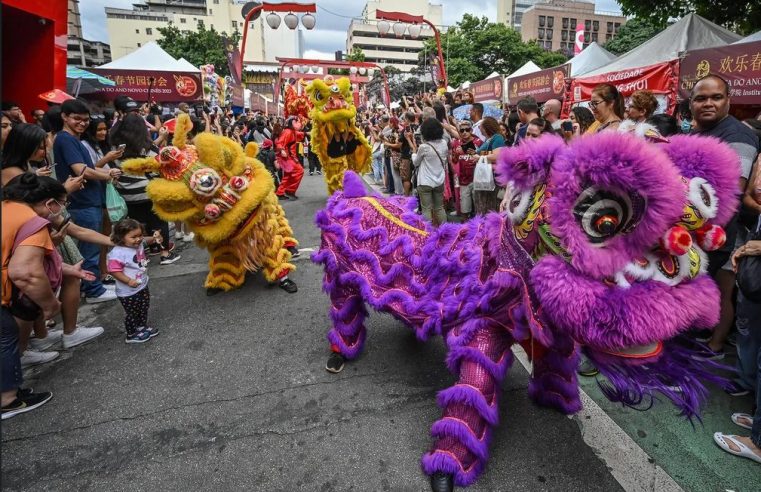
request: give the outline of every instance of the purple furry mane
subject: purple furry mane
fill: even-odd
[[[706,348],[684,336],[664,342],[663,350],[657,357],[638,361],[625,359],[584,348],[585,352],[594,362],[607,381],[598,381],[601,390],[610,401],[619,402],[628,407],[645,410],[649,409],[657,398],[656,392],[660,393],[671,401],[680,411],[680,415],[689,419],[697,418],[700,422],[700,410],[707,400],[709,392],[704,383],[708,382],[724,388],[728,387],[731,380],[714,372],[720,370],[735,372],[732,368],[711,361],[695,359],[695,354]]]
[[[354,198],[366,196],[366,190],[361,177],[355,173],[347,170],[344,175],[343,190],[344,197],[349,198]]]
[[[682,176],[688,179],[698,176],[707,180],[713,187],[716,193],[719,205],[718,211],[714,222],[719,225],[725,225],[733,216],[738,207],[737,184],[739,180],[741,171],[739,158],[736,152],[720,140],[712,137],[693,135],[677,135],[669,138],[670,143],[660,146],[678,168]]]
[[[496,179],[500,185],[504,186],[509,182],[513,182],[520,189],[532,188],[538,184],[547,180],[550,166],[558,153],[562,152],[565,147],[563,139],[558,136],[546,134],[538,139],[525,139],[516,147],[504,147],[500,151],[495,169]]]
[[[557,158],[552,165],[553,179],[552,197],[548,201],[552,223],[552,230],[560,239],[562,244],[572,256],[572,264],[578,270],[598,279],[615,273],[634,258],[638,258],[654,244],[681,215],[684,203],[684,188],[676,169],[665,154],[654,145],[645,144],[636,136],[614,132],[601,132],[578,140]],[[574,205],[586,187],[618,192],[630,195],[636,193],[646,201],[647,205],[634,230],[627,234],[619,234],[608,242],[603,248],[592,245],[574,216]]]

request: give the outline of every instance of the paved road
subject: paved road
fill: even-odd
[[[151,265],[152,319],[162,335],[146,345],[124,345],[121,331],[122,309],[117,303],[83,308],[83,318],[106,326],[106,334],[92,343],[63,354],[62,359],[29,374],[29,385],[54,391],[55,398],[41,410],[2,423],[2,475],[4,490],[97,491],[146,490],[158,491],[233,490],[276,491],[426,491],[427,478],[420,472],[419,459],[430,445],[429,427],[439,416],[434,394],[454,381],[443,365],[446,350],[438,338],[424,345],[390,316],[372,315],[368,323],[369,335],[366,353],[337,376],[323,370],[326,357],[327,300],[321,290],[321,272],[304,254],[293,277],[301,289],[295,296],[268,286],[256,275],[239,291],[207,299],[202,286],[207,255],[191,246],[182,252],[183,260],[172,266]],[[472,491],[621,491],[607,466],[582,439],[581,421],[532,405],[526,395],[527,373],[517,362],[503,384],[501,424],[494,437],[490,466]],[[325,191],[321,178],[305,176],[301,200],[284,205],[303,248],[316,247],[320,238],[312,222],[313,212],[325,203]]]

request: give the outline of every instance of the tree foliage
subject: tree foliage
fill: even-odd
[[[746,35],[761,29],[761,1],[757,0],[684,0],[674,1],[652,0],[617,0],[624,14],[631,15],[644,19],[649,19],[656,25],[665,26],[670,18],[678,18],[692,12],[726,28]]]
[[[450,85],[456,86],[464,82],[481,80],[494,71],[506,75],[512,73],[527,62],[532,61],[543,68],[559,65],[568,60],[564,54],[546,51],[534,41],[522,42],[520,33],[502,23],[490,23],[487,18],[465,14],[457,24],[441,35],[442,48],[446,62],[447,73]],[[418,66],[421,70],[430,69],[430,59],[435,58],[437,51],[435,39],[431,38],[425,41],[425,49],[419,53]]]
[[[666,26],[646,18],[635,18],[628,21],[620,28],[618,33],[608,42],[603,47],[613,53],[619,55],[627,52],[643,43],[663,31]]]
[[[347,56],[347,61],[360,62],[365,62],[365,55],[363,51],[360,47],[355,45],[352,50]]]
[[[386,74],[389,86],[390,95],[392,100],[399,100],[404,95],[413,95],[428,89],[432,88],[430,84],[426,84],[413,74],[407,74],[402,72],[397,68],[393,66],[385,66],[384,70]],[[377,71],[366,87],[367,95],[374,95],[379,100],[383,100],[382,89],[383,91],[383,79],[381,73]]]
[[[231,35],[217,32],[214,28],[206,29],[203,25],[199,25],[197,31],[180,30],[177,26],[171,24],[166,27],[158,28],[161,38],[156,41],[166,52],[176,59],[184,58],[196,67],[207,64],[213,64],[218,75],[225,76],[230,74],[224,49],[223,36],[227,36],[237,44],[240,39],[240,34],[237,30]]]

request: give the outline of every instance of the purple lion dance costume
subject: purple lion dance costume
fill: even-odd
[[[693,359],[681,333],[691,327],[710,328],[718,322],[720,293],[706,273],[705,251],[721,246],[722,228],[738,206],[739,161],[734,152],[716,139],[680,135],[667,143],[651,144],[628,134],[602,133],[565,144],[559,137],[547,136],[504,150],[499,157],[497,179],[510,186],[512,200],[506,217],[494,212],[462,224],[446,224],[435,230],[416,213],[414,199],[369,197],[359,177],[347,171],[342,192],[335,193],[315,219],[322,232],[322,245],[312,260],[325,266],[324,289],[331,299],[330,318],[334,325],[328,334],[335,373],[341,370],[344,360],[359,357],[365,342],[366,305],[391,314],[413,329],[421,342],[433,335],[443,336],[449,351],[446,364],[460,380],[437,395],[444,415],[432,425],[433,447],[421,460],[434,491],[473,484],[486,465],[492,428],[497,425],[499,388],[513,360],[511,345],[520,343],[534,364],[527,393],[535,402],[570,414],[581,409],[576,371],[580,349],[593,360],[608,381],[600,384],[609,399],[631,406],[651,405],[655,390],[666,396],[688,417],[696,416],[707,393],[701,380],[723,383],[706,364]]]

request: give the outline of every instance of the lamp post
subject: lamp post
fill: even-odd
[[[314,28],[316,21],[313,13],[316,13],[316,3],[283,2],[285,3],[258,2],[252,1],[245,4],[242,8],[241,13],[244,18],[243,31],[239,70],[242,77],[249,21],[258,19],[262,12],[270,12],[266,19],[267,23],[271,28],[276,29],[279,27],[281,20],[276,12],[287,12],[284,18],[284,22],[289,29],[293,30],[298,26],[299,18],[293,13],[304,13],[301,17],[301,23],[306,29],[310,30]]]
[[[405,33],[399,23],[404,23],[409,24],[409,35],[414,38],[420,34],[420,24],[425,24],[432,28],[434,33],[438,51],[439,71],[440,80],[444,80],[444,86],[448,87],[448,82],[439,31],[434,24],[427,20],[422,16],[417,16],[401,12],[391,12],[376,10],[376,18],[379,20],[378,25],[379,34],[383,35],[387,34],[391,26],[388,22],[396,22],[392,29],[399,38]]]

